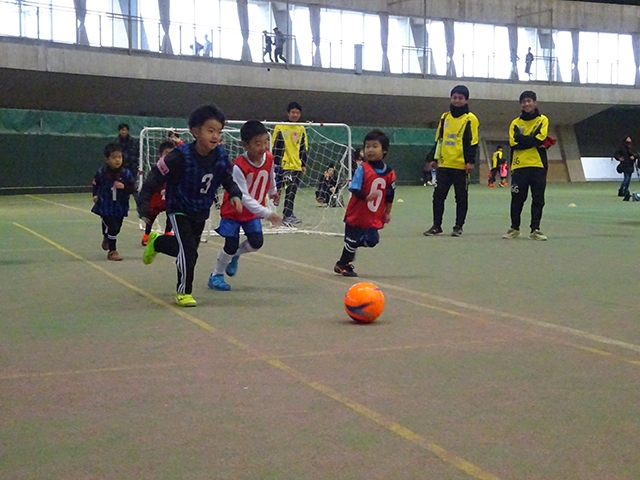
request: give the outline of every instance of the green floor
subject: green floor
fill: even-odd
[[[201,246],[194,291],[199,307],[186,310],[174,307],[175,269],[172,259],[160,255],[152,265],[143,266],[137,221],[130,217],[117,241],[124,262],[108,262],[100,247],[99,218],[90,213],[90,195],[5,196],[0,198],[0,478],[299,479],[637,479],[640,468],[640,419],[637,402],[640,391],[640,348],[638,242],[640,231],[640,203],[620,201],[615,183],[577,185],[549,185],[542,226],[548,242],[500,239],[509,226],[509,190],[471,185],[469,214],[462,238],[422,236],[431,223],[430,187],[399,187],[391,219],[376,248],[359,250],[355,263],[358,279],[341,278],[330,272],[342,249],[342,238],[313,235],[267,235],[262,251],[242,258],[230,292],[213,292],[205,285],[221,242],[215,237]],[[372,325],[356,325],[347,318],[341,302],[346,290],[356,281],[373,281],[385,292],[386,310]],[[450,197],[445,214],[445,233],[452,227],[455,205]],[[527,205],[522,225],[530,219]]]

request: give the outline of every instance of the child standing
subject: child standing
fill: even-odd
[[[303,222],[294,215],[294,205],[297,192],[303,176],[306,172],[307,157],[309,148],[307,134],[304,125],[279,124],[275,126],[272,138],[272,149],[277,168],[276,174],[277,188],[280,192],[284,185],[284,193],[283,222],[288,226],[296,226]],[[294,101],[287,106],[287,113],[288,121],[294,124],[300,121],[302,109],[301,105]]]
[[[161,235],[156,232],[151,232],[143,256],[143,262],[150,265],[159,251],[176,258],[177,276],[177,290],[175,301],[178,306],[193,307],[198,304],[192,295],[194,273],[198,255],[197,248],[218,187],[222,185],[229,195],[229,202],[239,213],[242,209],[242,193],[233,180],[228,155],[220,143],[223,128],[226,121],[225,114],[212,104],[198,108],[192,112],[188,121],[191,135],[196,139],[193,143],[178,146],[154,166],[144,183],[139,195],[138,212],[145,221],[150,215],[149,201],[153,193],[157,191],[166,183],[166,211],[171,223],[174,235]]]
[[[250,120],[243,125],[240,132],[242,145],[245,149],[244,153],[233,162],[233,179],[242,193],[242,211],[238,212],[229,201],[229,193],[225,192],[220,210],[221,220],[216,232],[225,239],[225,244],[218,254],[215,269],[211,274],[208,283],[209,288],[221,291],[229,291],[232,287],[224,280],[224,272],[231,277],[237,273],[239,255],[256,251],[262,247],[263,241],[261,218],[267,219],[276,226],[282,225],[282,218],[265,206],[267,193],[272,200],[278,197],[275,181],[275,174],[273,156],[268,150],[269,144],[269,135],[265,126],[257,120]],[[248,238],[240,244],[240,227]]]
[[[379,241],[379,232],[390,219],[390,214],[395,192],[395,172],[382,161],[389,149],[389,139],[381,130],[373,130],[367,134],[364,140],[364,153],[365,161],[356,169],[349,189],[352,194],[345,213],[345,244],[340,258],[334,268],[334,272],[347,277],[357,277],[352,264],[358,247],[374,247]]]
[[[113,143],[106,146],[103,151],[106,164],[97,171],[94,177],[92,191],[94,204],[91,211],[101,217],[103,238],[102,249],[108,251],[107,259],[113,261],[119,261],[123,259],[116,250],[116,238],[121,228],[124,218],[128,215],[130,195],[135,191],[135,179],[131,171],[123,167],[123,159],[122,146]]]
[[[499,145],[494,153],[492,157],[490,173],[489,174],[488,186],[491,188],[495,188],[495,181],[500,169],[503,162],[503,147]],[[501,178],[501,187],[503,182]]]
[[[145,222],[145,231],[141,242],[142,246],[146,246],[155,221],[158,215],[166,209],[165,191],[166,185],[161,187],[161,190],[153,194],[149,201],[150,215],[147,222]],[[172,141],[165,141],[159,145],[160,159],[164,158],[167,154],[175,148],[175,143]],[[171,230],[171,225],[168,217],[167,216],[165,227],[165,234],[170,234]]]

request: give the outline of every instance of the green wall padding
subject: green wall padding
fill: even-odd
[[[0,109],[0,141],[4,147],[0,151],[0,194],[13,193],[23,193],[27,191],[59,191],[88,190],[96,169],[103,164],[102,149],[110,141],[117,137],[117,127],[119,123],[129,123],[132,136],[137,137],[144,126],[187,127],[186,119],[176,118],[146,117],[30,110],[10,109]],[[391,144],[387,161],[396,170],[398,184],[418,184],[421,180],[423,163],[426,155],[433,145],[435,132],[431,129],[376,127],[381,129],[389,136]],[[320,128],[322,134],[345,144],[347,140],[344,128],[326,126]],[[366,134],[375,127],[352,127],[352,146],[359,149]]]

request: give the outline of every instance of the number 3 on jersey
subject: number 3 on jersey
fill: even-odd
[[[371,185],[370,191],[368,196],[373,194],[376,196],[367,202],[367,206],[371,212],[376,212],[379,208],[383,201],[386,189],[386,182],[384,178],[376,178]]]
[[[204,187],[200,189],[200,193],[201,193],[206,195],[211,186],[212,181],[213,177],[213,174],[207,174],[202,177],[201,182],[206,184],[205,185]]]

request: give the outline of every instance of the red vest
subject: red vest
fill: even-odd
[[[362,228],[372,228],[381,229],[384,225],[384,215],[386,203],[386,195],[387,187],[395,182],[395,172],[390,170],[380,176],[367,162],[363,162],[364,176],[362,187],[362,191],[368,195],[375,192],[377,196],[372,200],[364,200],[352,195],[348,204],[344,220],[349,225]]]
[[[242,155],[236,158],[232,164],[233,167],[239,167],[246,179],[248,194],[264,206],[269,191],[273,161],[273,156],[270,152],[266,152],[266,158],[264,164],[259,167],[254,166]],[[244,206],[241,213],[237,212],[234,206],[230,204],[228,192],[225,191],[220,211],[221,217],[242,222],[249,221],[259,217],[251,212]]]

